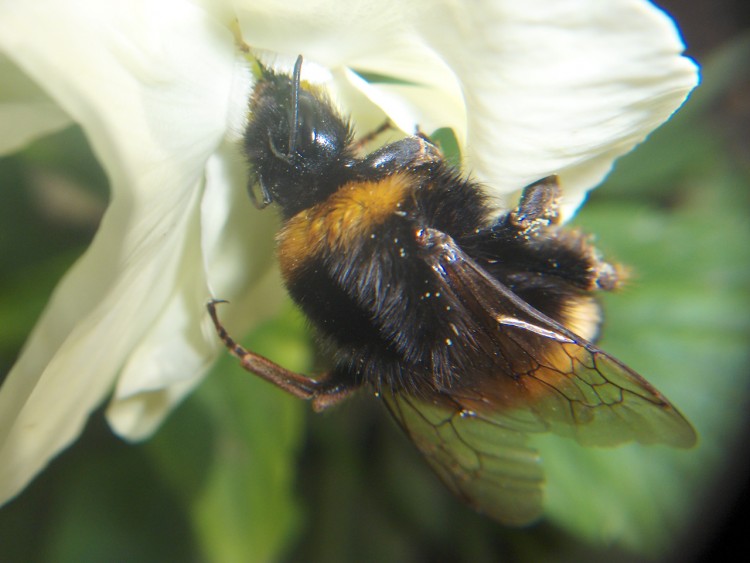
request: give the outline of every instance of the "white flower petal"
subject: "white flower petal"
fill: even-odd
[[[596,0],[533,0],[521,3],[505,0],[481,4],[482,10],[461,9],[454,17],[461,16],[463,25],[436,30],[425,25],[420,28],[457,73],[464,89],[469,117],[467,147],[468,167],[500,193],[508,193],[548,174],[559,173],[565,189],[568,215],[579,205],[587,190],[599,184],[610,170],[614,159],[632,149],[676,110],[697,82],[696,65],[680,55],[684,48],[672,21],[652,4],[639,0],[614,0],[603,3]],[[455,48],[458,41],[470,43],[466,49]]]
[[[244,38],[253,46],[289,54],[300,52],[320,63],[388,75],[418,86],[370,84],[362,90],[406,127],[409,108],[422,107],[416,114],[422,128],[453,127],[459,140],[465,139],[466,168],[500,195],[509,194],[546,175],[559,173],[566,193],[565,213],[570,216],[589,190],[603,180],[615,158],[629,151],[677,108],[697,82],[696,65],[680,55],[684,47],[671,20],[646,0],[614,0],[604,3],[594,0],[533,0],[523,3],[510,0],[451,2],[387,2],[351,1],[344,10],[334,1],[302,2],[293,0],[272,8],[247,1],[237,11]],[[455,101],[462,97],[466,109],[460,112]]]
[[[190,3],[175,0],[162,2],[66,2],[5,3],[0,10],[0,47],[25,73],[47,88],[48,94],[82,125],[110,176],[113,198],[92,246],[60,284],[20,358],[0,390],[0,501],[11,497],[61,449],[77,436],[90,411],[101,402],[129,354],[168,309],[183,263],[189,223],[197,215],[205,161],[220,143],[227,127],[230,94],[237,67],[231,34]]]
[[[53,100],[6,57],[0,55],[0,110],[0,154],[7,154],[20,149],[28,143],[40,137],[61,129],[71,123],[70,119]]]
[[[232,334],[244,334],[253,325],[278,312],[285,295],[274,253],[274,237],[279,227],[278,213],[271,209],[257,210],[245,190],[237,188],[248,184],[247,165],[241,158],[235,146],[224,146],[208,163],[202,209],[201,247],[203,251],[205,274],[212,297],[231,301],[221,309],[222,322]],[[206,319],[204,338],[215,346],[220,346],[213,324]],[[205,300],[199,305],[205,310]]]
[[[278,215],[273,209],[258,210],[253,205],[245,188],[248,182],[247,167],[237,147],[224,145],[208,162],[206,169],[206,185],[202,202],[201,239],[200,243],[203,253],[205,274],[213,297],[223,299],[235,299],[266,274],[270,266],[275,262],[273,240],[279,224]]]
[[[117,240],[123,231],[119,215],[113,209],[106,218],[92,246],[60,284],[32,334],[21,357],[11,371],[0,392],[0,500],[11,496],[58,451],[78,435],[88,415],[111,389],[115,377],[124,360],[161,307],[164,296],[170,292],[176,270],[175,257],[180,254],[179,236],[168,235],[158,248],[146,248],[129,256],[127,269],[113,264],[112,256],[120,250]],[[115,281],[101,269],[109,267],[121,270]],[[179,224],[173,230],[179,233]]]
[[[453,72],[416,30],[416,21],[428,14],[440,12],[444,3],[450,1],[416,0],[408,2],[389,0],[374,2],[367,0],[351,0],[343,10],[340,2],[332,0],[305,1],[293,0],[279,4],[267,4],[245,0],[235,2],[238,20],[243,38],[253,49],[274,53],[283,67],[301,54],[306,58],[306,66],[320,64],[330,69],[334,82],[330,87],[343,112],[355,116],[357,129],[363,133],[377,125],[383,110],[405,131],[412,133],[416,124],[425,129],[438,122],[436,127],[454,124],[459,132],[466,121],[459,86]],[[412,86],[399,91],[364,82],[351,71],[374,73],[404,81]],[[361,94],[353,93],[352,85],[362,89],[372,102],[381,106],[382,110],[364,107]],[[443,105],[435,115],[424,107]],[[404,91],[412,91],[411,95],[402,99]],[[439,113],[441,120],[433,119]]]
[[[390,120],[400,129],[411,134],[417,131],[430,132],[443,127],[451,128],[462,146],[466,138],[466,108],[457,82],[446,83],[441,89],[418,83],[395,84],[373,83],[367,81],[355,72],[346,71],[346,80],[384,111]],[[351,110],[352,116],[358,123],[363,120],[359,115],[364,115],[364,111]],[[374,129],[376,125],[372,123],[370,130]],[[360,126],[364,133],[368,131]],[[446,79],[451,75],[446,74]]]
[[[357,54],[375,54],[381,52],[385,46],[391,45],[389,40],[403,35],[401,31],[410,27],[413,23],[404,19],[404,3],[393,0],[374,2],[367,0],[351,0],[344,8],[339,0],[291,0],[284,2],[258,2],[254,0],[234,0],[233,5],[243,37],[252,47],[294,57],[301,53],[330,67],[349,66],[357,59]],[[423,0],[414,0],[414,4],[424,6],[427,2]]]
[[[117,433],[131,440],[139,440],[148,437],[177,403],[197,385],[221,348],[213,326],[205,321],[205,306],[210,294],[231,299],[232,304],[224,314],[232,325],[246,331],[249,324],[275,311],[283,294],[278,279],[273,286],[275,293],[264,285],[262,302],[254,293],[273,261],[273,235],[276,230],[277,216],[271,212],[260,212],[252,207],[245,191],[235,189],[246,180],[246,166],[239,160],[236,147],[224,146],[207,161],[205,186],[199,209],[192,210],[175,290],[164,310],[136,347],[122,371],[114,394],[107,411],[108,420]],[[230,322],[240,314],[244,316],[236,323]],[[248,300],[254,307],[242,306]]]
[[[135,345],[122,370],[107,412],[107,417],[114,431],[131,440],[143,439],[152,433],[173,406],[191,389],[196,385],[214,357],[217,346],[211,346],[204,337],[198,320],[203,316],[205,303],[208,292],[204,275],[199,236],[200,230],[200,198],[195,197],[190,208],[185,209],[185,224],[179,230],[183,237],[174,256],[176,262],[174,276],[168,276],[174,285],[168,300],[150,326],[146,327],[142,340]]]

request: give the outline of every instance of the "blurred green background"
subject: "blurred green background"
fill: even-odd
[[[233,360],[224,356],[202,386],[181,405],[153,439],[140,445],[127,445],[111,434],[100,411],[94,415],[81,439],[59,457],[17,499],[0,509],[0,561],[328,561],[592,561],[689,560],[711,555],[738,535],[736,524],[747,509],[749,361],[750,290],[750,37],[732,12],[740,3],[719,2],[708,7],[675,1],[662,3],[676,16],[689,43],[689,53],[703,65],[703,83],[684,110],[631,155],[621,160],[608,182],[594,192],[574,223],[594,235],[605,255],[633,267],[633,280],[623,292],[605,297],[607,320],[602,347],[630,364],[665,392],[689,416],[701,435],[700,447],[688,452],[636,447],[592,451],[540,441],[549,477],[548,520],[527,530],[508,530],[471,512],[445,491],[375,399],[364,394],[329,412],[315,416],[306,405],[239,370]],[[0,374],[6,374],[60,276],[87,246],[107,199],[107,183],[80,131],[72,127],[0,162]],[[318,365],[301,316],[288,303],[279,316],[246,336],[244,343],[290,368],[308,371]],[[603,513],[619,541],[600,532]],[[719,6],[726,12],[705,14]]]

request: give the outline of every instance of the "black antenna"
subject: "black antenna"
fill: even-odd
[[[288,156],[291,157],[295,149],[296,139],[299,123],[299,99],[301,67],[302,65],[303,59],[302,55],[299,55],[295,63],[292,79],[293,83],[292,98],[292,122],[290,128],[288,151]]]

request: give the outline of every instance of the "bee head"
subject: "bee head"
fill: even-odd
[[[292,77],[265,69],[256,85],[250,104],[250,120],[244,138],[244,147],[251,169],[249,190],[252,198],[258,207],[264,207],[273,201],[279,204],[285,217],[290,217],[300,211],[325,199],[346,181],[343,173],[353,161],[351,145],[352,134],[350,126],[338,113],[323,93],[302,86],[300,79],[302,57],[299,56]],[[257,185],[263,199],[258,201],[254,189]]]

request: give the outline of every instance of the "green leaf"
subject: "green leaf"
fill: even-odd
[[[750,267],[747,174],[730,164],[723,152],[707,144],[703,160],[711,165],[693,171],[685,182],[674,176],[671,182],[680,188],[679,196],[669,208],[657,202],[606,199],[607,185],[600,188],[603,194],[584,209],[577,221],[587,231],[597,233],[608,256],[618,257],[633,268],[632,280],[620,294],[606,296],[606,321],[601,346],[639,371],[681,409],[699,432],[699,446],[688,451],[634,445],[610,450],[585,448],[546,436],[534,438],[542,453],[548,478],[547,506],[550,517],[560,526],[592,543],[618,543],[640,553],[660,554],[673,546],[700,512],[700,505],[715,494],[712,481],[730,460],[728,456],[747,421],[749,340],[750,334]],[[704,513],[704,526],[710,529],[712,516]],[[728,483],[725,490],[731,494],[733,483]]]
[[[217,365],[193,399],[202,412],[191,421],[182,420],[179,427],[153,441],[153,453],[161,462],[165,479],[174,478],[187,499],[196,535],[207,559],[215,562],[250,561],[267,561],[277,559],[297,528],[299,517],[293,492],[297,458],[302,428],[302,414],[307,405],[241,369],[236,360],[227,354]],[[257,331],[248,339],[251,349],[275,359],[290,369],[310,366],[309,347],[295,314],[289,313]],[[200,456],[180,455],[173,457],[164,455],[178,447],[183,450],[194,448],[194,434],[203,435],[207,432],[199,424],[209,424],[212,435],[208,446],[201,440]],[[186,462],[200,466],[206,472],[197,478]]]

